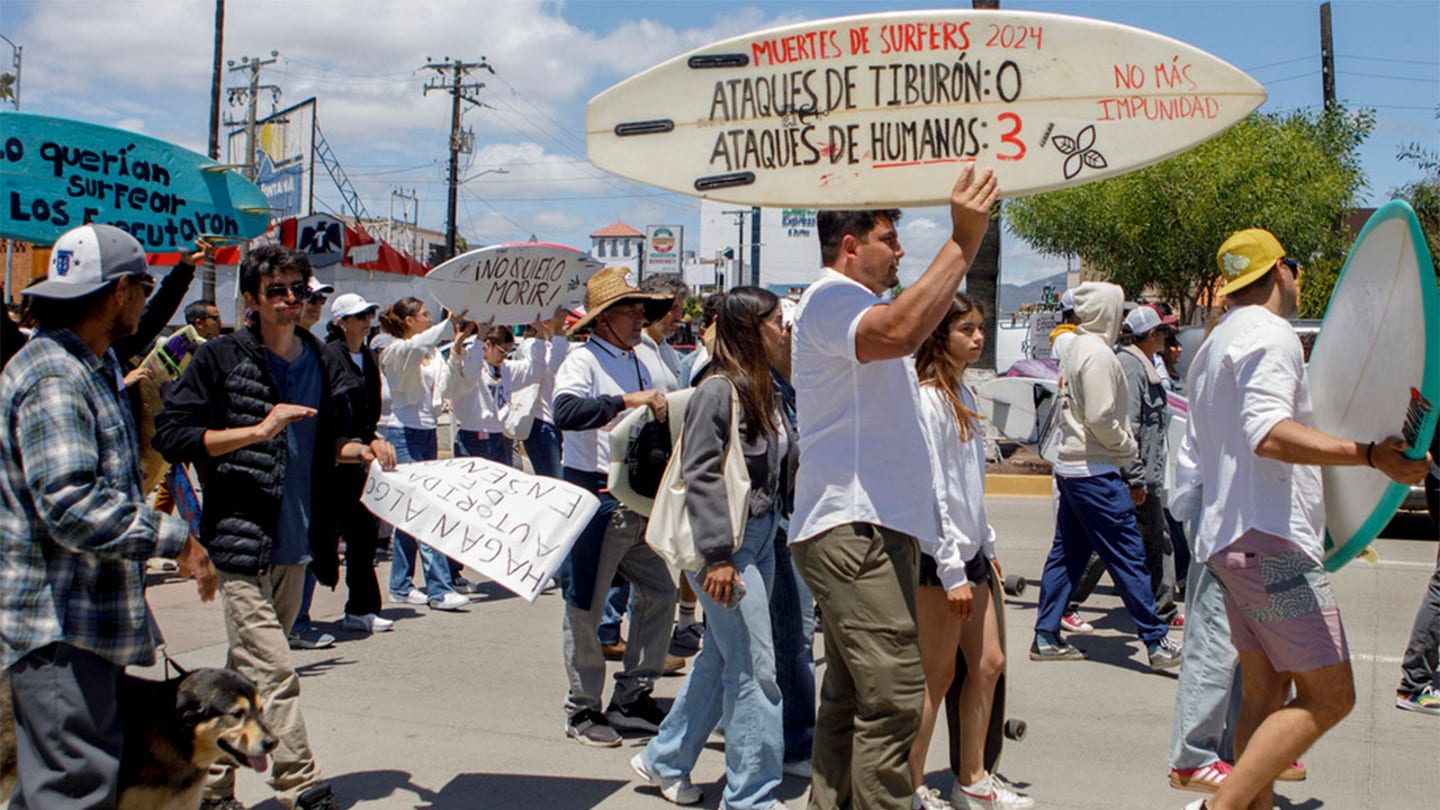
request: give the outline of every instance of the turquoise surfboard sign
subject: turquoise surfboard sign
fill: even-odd
[[[1407,202],[1394,200],[1381,207],[1370,217],[1353,246],[1338,277],[1307,369],[1312,405],[1311,426],[1327,434],[1359,442],[1378,441],[1388,436],[1401,436],[1410,444],[1409,457],[1423,458],[1435,433],[1440,403],[1440,288],[1418,219]],[[1324,566],[1334,572],[1364,551],[1390,521],[1406,497],[1409,488],[1366,466],[1322,467],[1326,525]]]
[[[79,121],[10,111],[0,111],[0,236],[47,246],[68,230],[90,221],[118,226],[135,236],[148,252],[192,251],[197,237],[246,240],[262,235],[270,223],[269,203],[261,191],[239,173],[203,155],[155,138],[119,129]]]

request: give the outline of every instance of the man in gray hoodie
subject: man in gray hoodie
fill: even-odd
[[[1060,365],[1060,412],[1057,424],[1058,457],[1053,469],[1059,494],[1055,538],[1043,572],[1035,639],[1030,652],[1031,660],[1074,660],[1084,655],[1060,639],[1060,621],[1070,595],[1078,584],[1092,551],[1099,555],[1145,643],[1152,669],[1170,669],[1180,665],[1181,646],[1168,638],[1168,624],[1157,615],[1145,559],[1144,545],[1135,520],[1135,506],[1142,496],[1133,494],[1120,471],[1135,462],[1139,451],[1130,427],[1125,374],[1113,349],[1121,323],[1124,293],[1117,285],[1091,281],[1074,289],[1075,311],[1082,322]]]

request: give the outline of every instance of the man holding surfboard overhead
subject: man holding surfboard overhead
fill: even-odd
[[[1312,409],[1301,345],[1287,318],[1298,310],[1300,266],[1269,231],[1248,228],[1229,236],[1216,254],[1226,285],[1219,291],[1233,304],[1195,355],[1186,385],[1192,394],[1188,441],[1197,449],[1204,501],[1195,540],[1196,561],[1205,561],[1221,585],[1243,678],[1243,701],[1234,741],[1238,761],[1214,795],[1189,805],[1186,810],[1235,810],[1273,807],[1273,781],[1326,731],[1343,719],[1354,705],[1355,693],[1348,648],[1335,597],[1322,567],[1324,518],[1320,465],[1370,465],[1402,484],[1420,482],[1429,466],[1426,459],[1407,459],[1400,438],[1364,444],[1329,436],[1306,425]],[[1293,681],[1296,697],[1286,704],[1288,685]]]
[[[911,356],[941,320],[978,251],[998,189],[994,173],[966,162],[949,196],[953,233],[924,274],[891,303],[880,297],[898,281],[898,264],[904,253],[895,227],[900,211],[821,211],[816,221],[824,269],[802,298],[793,331],[792,363],[801,449],[790,541],[794,562],[824,612],[826,668],[813,745],[810,808],[909,808],[913,793],[908,767],[909,749],[919,727],[925,694],[915,618],[915,593],[918,586],[918,541],[933,549],[940,530],[933,500],[914,497],[933,488],[931,462],[919,419],[919,387]]]

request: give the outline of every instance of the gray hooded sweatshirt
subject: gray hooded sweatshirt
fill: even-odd
[[[1126,378],[1113,348],[1122,322],[1124,292],[1118,285],[1102,282],[1087,282],[1074,289],[1075,312],[1081,320],[1075,340],[1068,347],[1060,367],[1061,398],[1058,405],[1062,410],[1057,424],[1058,438],[1057,459],[1064,464],[1108,463],[1122,470],[1137,458],[1137,445],[1130,427]]]

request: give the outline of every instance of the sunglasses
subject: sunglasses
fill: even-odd
[[[1279,260],[1283,264],[1290,270],[1292,276],[1298,280],[1302,271],[1302,267],[1298,261],[1292,258],[1286,257]]]
[[[319,294],[312,294],[309,299],[310,303],[323,305],[328,300],[327,296]]]
[[[307,282],[298,282],[287,286],[279,284],[267,286],[263,292],[264,296],[269,299],[283,299],[291,295],[297,300],[302,302],[310,299],[311,293]]]
[[[150,296],[156,286],[156,282],[154,278],[147,274],[140,274],[134,277],[134,278],[141,288],[146,297]]]

